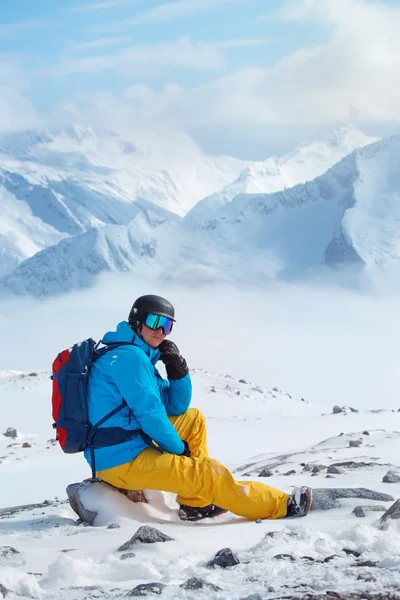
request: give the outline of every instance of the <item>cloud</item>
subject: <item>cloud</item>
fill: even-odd
[[[108,1],[100,2],[88,4],[83,4],[71,7],[70,7],[69,11],[71,12],[78,13],[85,12],[106,10],[121,7],[127,6],[134,5],[135,0],[110,0]]]
[[[243,4],[253,0],[179,0],[174,2],[171,2],[153,7],[131,18],[113,21],[105,24],[90,26],[86,28],[87,31],[96,32],[117,32],[124,28],[139,25],[146,25],[172,21],[183,18],[191,17],[199,13],[212,11],[222,7],[237,4]]]
[[[270,67],[257,66],[224,73],[212,82],[190,87],[176,86],[172,82],[156,90],[143,85],[131,86],[120,100],[120,113],[139,122],[168,122],[186,128],[226,125],[252,124],[291,127],[349,123],[399,123],[400,89],[400,35],[400,7],[362,0],[297,0],[285,4],[275,17],[285,20],[314,22],[327,28],[329,36],[326,43],[300,46],[280,59]],[[250,44],[246,39],[216,43],[217,49]],[[108,97],[114,106],[119,101]]]
[[[32,104],[19,90],[11,88],[9,85],[2,85],[0,77],[0,133],[9,132],[37,128],[42,126],[42,120],[38,112]]]
[[[52,22],[51,19],[34,19],[26,21],[11,23],[4,24],[0,24],[0,39],[5,39],[18,37],[24,35],[28,31],[42,27],[47,25]]]
[[[34,73],[36,77],[55,77],[78,73],[97,73],[108,70],[114,70],[123,75],[129,77],[140,75],[144,77],[153,76],[163,69],[167,68],[205,70],[218,70],[226,67],[226,61],[224,56],[215,45],[201,42],[193,42],[186,36],[172,42],[164,42],[152,44],[140,44],[118,51],[113,54],[75,58],[68,60],[62,60],[57,64],[41,67]]]
[[[102,48],[111,48],[120,45],[125,44],[132,41],[132,38],[129,36],[115,36],[113,37],[106,37],[88,41],[84,42],[75,42],[71,40],[67,42],[66,47],[62,55],[64,57],[75,55],[96,50]]]

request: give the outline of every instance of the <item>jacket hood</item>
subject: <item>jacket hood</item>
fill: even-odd
[[[104,344],[108,344],[120,342],[128,342],[142,349],[154,365],[159,359],[160,355],[160,351],[151,347],[132,330],[128,322],[122,321],[117,326],[116,331],[109,331],[103,336],[102,341]]]

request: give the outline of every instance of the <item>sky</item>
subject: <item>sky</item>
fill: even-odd
[[[189,133],[206,151],[253,159],[289,150],[304,141],[342,125],[353,124],[370,133],[387,135],[398,131],[400,96],[400,36],[400,0],[229,0],[104,0],[99,2],[70,0],[19,0],[0,4],[0,132],[75,123],[121,131],[136,127],[171,128]]]

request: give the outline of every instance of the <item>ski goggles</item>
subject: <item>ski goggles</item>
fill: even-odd
[[[146,315],[145,324],[148,327],[154,330],[161,328],[163,329],[165,335],[170,334],[172,330],[174,321],[170,318],[165,316],[153,314]]]

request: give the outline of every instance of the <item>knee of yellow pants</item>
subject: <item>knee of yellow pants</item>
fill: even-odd
[[[205,421],[205,419],[204,415],[199,409],[195,408],[189,408],[186,413],[190,420],[195,421]]]

